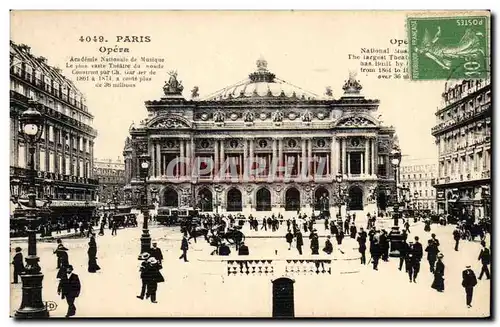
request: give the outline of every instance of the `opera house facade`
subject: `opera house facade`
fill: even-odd
[[[158,201],[160,207],[195,207],[205,212],[240,212],[254,215],[300,210],[309,214],[314,210],[329,210],[333,215],[341,203],[341,210],[374,212],[378,209],[384,210],[393,202],[396,191],[393,168],[391,164],[391,151],[398,146],[394,128],[383,126],[377,118],[379,100],[367,99],[361,94],[362,86],[353,74],[349,76],[342,88],[343,95],[336,99],[328,87],[324,95],[319,96],[282,80],[269,71],[265,59],[259,59],[255,71],[244,80],[214,93],[207,98],[199,99],[196,86],[189,101],[182,96],[183,86],[177,79],[177,72],[171,72],[169,81],[163,86],[164,98],[144,102],[149,115],[141,123],[130,127],[124,150],[125,172],[129,191],[141,186],[138,158],[147,153],[151,160],[147,181],[148,201]]]

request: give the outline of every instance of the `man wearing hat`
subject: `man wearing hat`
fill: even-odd
[[[465,289],[466,295],[466,303],[469,309],[471,306],[473,295],[473,289],[477,284],[477,280],[475,274],[472,270],[470,265],[466,265],[466,269],[463,271],[462,276],[463,278],[462,285]]]
[[[136,297],[140,299],[144,299],[147,287],[147,279],[148,271],[147,273],[148,266],[147,261],[150,257],[150,253],[145,252],[140,255],[140,260],[142,260],[142,262],[140,268],[140,276],[142,284],[141,288],[141,292],[139,296]]]
[[[481,280],[484,272],[485,275],[486,273],[486,277],[488,281],[490,278],[490,273],[488,267],[491,261],[491,255],[490,251],[486,246],[486,244],[484,240],[482,240],[481,243],[482,248],[479,255],[478,260],[481,260],[482,266],[482,268],[479,276],[479,280]]]
[[[361,255],[361,264],[366,264],[366,258],[365,254],[366,250],[366,245],[367,233],[365,232],[364,231],[362,227],[360,229],[359,235],[357,239],[357,241],[359,245],[359,251]]]
[[[66,268],[66,277],[61,279],[58,288],[58,293],[62,299],[66,299],[68,306],[68,310],[66,315],[66,319],[67,318],[76,314],[76,307],[74,303],[76,298],[80,295],[81,285],[78,275],[73,273],[73,266],[69,264]]]
[[[443,262],[442,261],[443,255],[444,254],[440,253],[437,256],[437,261],[435,265],[435,267],[433,271],[434,275],[434,280],[431,286],[431,287],[435,289],[439,292],[443,292],[444,290],[444,273],[445,267]]]
[[[313,231],[310,236],[310,240],[311,240],[310,244],[311,252],[312,255],[318,255],[319,253],[319,238],[316,229],[313,229]]]
[[[159,263],[161,265],[163,258],[162,252],[160,248],[157,247],[157,242],[153,242],[152,244],[152,248],[150,249],[150,253],[151,257],[154,257]]]
[[[17,284],[18,282],[18,277],[23,271],[24,273],[23,259],[22,250],[19,246],[15,248],[16,253],[14,257],[12,263],[14,267],[13,278],[13,284]]]
[[[182,241],[181,242],[181,249],[183,252],[179,259],[184,259],[184,262],[188,262],[187,256],[187,252],[189,247],[189,243],[188,239],[187,234],[188,233],[184,232]]]
[[[62,244],[62,240],[61,239],[57,239],[57,246],[53,253],[56,254],[57,258],[57,269],[61,268],[61,266],[64,266],[64,262],[68,262],[69,261],[67,252],[65,252],[69,250]]]
[[[330,255],[333,251],[333,246],[330,240],[331,238],[331,236],[329,235],[327,235],[327,240],[325,241],[325,245],[323,249],[324,252]]]

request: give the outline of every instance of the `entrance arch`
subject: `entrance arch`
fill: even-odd
[[[319,187],[315,192],[315,210],[322,211],[328,211],[329,209],[329,194],[328,190],[324,187]]]
[[[164,206],[169,207],[175,207],[177,208],[179,206],[178,195],[177,191],[171,188],[167,188],[164,192],[164,197],[163,195],[164,202]]]
[[[256,194],[256,211],[271,211],[271,194],[270,192],[266,187],[259,189]]]
[[[363,193],[362,189],[358,186],[352,186],[354,187],[350,188],[348,196],[349,196],[348,206],[348,210],[363,210]]]
[[[236,188],[232,188],[234,189],[229,190],[227,194],[227,211],[242,211],[242,193]]]
[[[288,211],[296,211],[300,209],[300,193],[296,188],[292,187],[287,190],[285,196],[285,210]]]
[[[207,212],[213,211],[213,198],[212,193],[209,189],[205,188],[199,192],[198,206],[202,212],[204,212],[209,211]]]
[[[387,207],[387,196],[384,190],[380,190],[378,193],[377,202],[378,208],[383,211],[385,211]]]

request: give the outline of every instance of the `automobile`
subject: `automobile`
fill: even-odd
[[[157,212],[156,221],[161,224],[166,225],[168,226],[173,225],[178,223],[178,219],[179,211],[177,208],[163,207],[159,207]]]

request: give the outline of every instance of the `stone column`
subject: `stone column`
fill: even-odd
[[[342,162],[341,166],[342,172],[343,175],[347,175],[347,161],[346,142],[346,138],[342,137],[344,138],[341,138],[341,144],[342,150],[341,148],[342,154]]]
[[[225,146],[224,144],[225,140],[223,139],[221,140],[220,141],[220,158],[219,165],[221,165],[217,167],[220,172],[223,168],[224,170],[225,154]],[[226,171],[223,172],[225,178],[227,171]]]
[[[312,175],[312,168],[314,164],[315,166],[315,162],[313,162],[312,153],[312,139],[308,139],[307,155],[308,161],[308,177],[311,177]]]
[[[160,177],[161,175],[161,147],[159,142],[157,141],[155,145],[156,156],[155,157],[156,161],[155,168],[155,176]]]
[[[330,176],[335,176],[336,172],[335,170],[336,156],[336,143],[337,141],[335,136],[333,136],[331,142],[330,161]]]
[[[351,174],[350,159],[350,153],[347,153],[347,169],[346,171],[348,176],[352,175]]]
[[[252,169],[253,164],[255,160],[254,153],[254,139],[252,138],[251,137],[249,147],[250,145],[249,154],[249,176]]]
[[[274,138],[273,140],[272,147],[272,158],[271,165],[272,163],[272,168],[270,171],[271,175],[272,173],[273,178],[276,177],[277,168],[278,164],[278,160],[277,147],[278,139]]]
[[[191,162],[192,167],[191,171],[191,175],[197,175],[198,164],[196,159],[195,146],[194,139],[191,135],[190,144],[190,156],[192,163]]]
[[[186,176],[191,177],[191,144],[189,140],[187,139],[184,140],[186,149],[185,150],[185,166],[186,172],[185,170]]]
[[[302,152],[301,153],[302,164],[301,171],[301,179],[306,177],[307,175],[308,167],[307,162],[308,162],[307,158],[306,147],[306,141],[308,141],[304,138],[302,138],[301,141]]]
[[[249,164],[248,145],[248,141],[247,139],[243,139],[244,145],[243,152],[244,150],[243,159],[243,166],[244,178],[247,179],[249,175]]]
[[[361,175],[364,175],[366,167],[365,163],[366,155],[363,153],[361,153],[360,163],[361,167],[361,172],[360,170]]]
[[[376,171],[375,169],[377,160],[375,148],[376,139],[375,138],[371,138],[370,140],[371,144],[371,175],[374,176],[376,175]]]
[[[279,170],[278,169],[278,174],[280,177],[285,175],[284,174],[283,171],[284,171],[284,167],[283,166],[284,162],[283,153],[283,140],[282,138],[278,138],[278,166],[277,166]]]
[[[214,144],[214,166],[212,170],[214,173],[218,174],[219,168],[219,140],[217,139],[215,139]]]
[[[364,163],[364,170],[362,170],[362,172],[365,176],[368,175],[369,175],[369,146],[370,138],[365,138],[365,144]]]
[[[180,168],[180,177],[184,177],[185,175],[185,166],[184,162],[185,154],[185,142],[184,138],[179,140],[180,144],[179,159],[180,160],[179,164]]]

